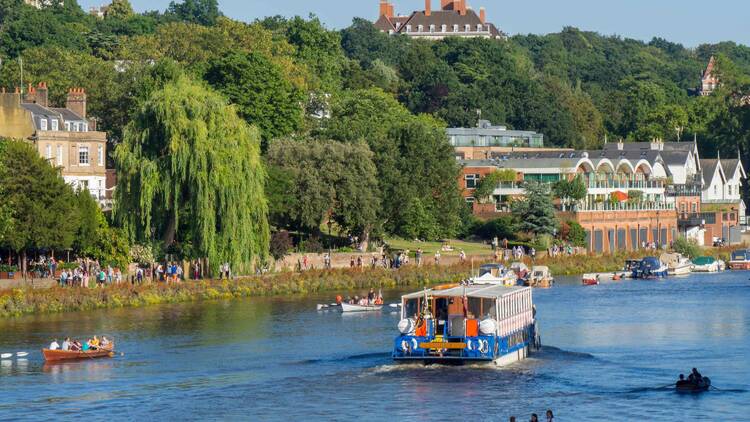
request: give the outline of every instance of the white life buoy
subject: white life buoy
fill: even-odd
[[[466,345],[466,349],[469,351],[473,351],[473,344],[471,340],[467,340]]]
[[[481,340],[480,338],[479,343],[479,350],[482,354],[486,354],[489,349],[488,341],[486,340]]]
[[[414,350],[418,349],[418,343],[416,339],[414,338],[412,338],[412,350]]]
[[[407,341],[406,340],[402,340],[401,344],[401,348],[403,352],[408,352],[409,350],[409,345]]]

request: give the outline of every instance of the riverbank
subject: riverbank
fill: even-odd
[[[25,315],[126,307],[137,307],[149,305],[276,295],[300,295],[328,291],[332,292],[332,298],[336,294],[361,294],[370,288],[385,289],[410,286],[416,287],[434,284],[459,282],[471,274],[471,263],[446,266],[405,267],[398,270],[377,269],[314,270],[301,273],[282,273],[261,277],[239,278],[235,280],[187,281],[176,284],[147,284],[135,286],[128,284],[110,286],[103,288],[71,288],[55,287],[48,289],[16,288],[0,292],[0,317],[9,317]]]

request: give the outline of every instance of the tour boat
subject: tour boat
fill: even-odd
[[[544,266],[534,266],[532,269],[531,274],[528,280],[527,285],[533,287],[546,288],[550,288],[554,284],[554,280],[548,267]]]
[[[678,253],[666,253],[661,256],[660,260],[668,266],[668,275],[686,275],[692,272],[693,263],[689,259]]]
[[[106,348],[101,348],[96,350],[82,351],[71,351],[43,349],[42,353],[46,362],[55,362],[81,360],[110,357],[114,357],[115,354],[113,350],[114,344]]]
[[[379,311],[382,309],[382,305],[366,305],[350,304],[341,302],[342,312],[368,312]]]
[[[518,277],[516,273],[500,264],[485,264],[480,267],[479,276],[472,279],[471,281],[475,284],[487,284],[507,286],[514,286],[518,285]]]
[[[537,333],[531,287],[509,286],[487,284],[471,284],[429,289],[402,296],[401,320],[398,324],[399,335],[394,342],[392,357],[396,362],[410,362],[454,364],[477,363],[491,363],[501,366],[525,359],[532,351],[540,349],[540,342]]]
[[[712,257],[705,256],[703,257],[699,257],[693,260],[692,272],[717,272],[722,271],[720,261]]]
[[[656,257],[647,257],[642,259],[638,267],[633,271],[632,276],[635,279],[645,279],[664,278],[668,276],[668,267]]]
[[[588,286],[590,286],[599,285],[600,283],[598,274],[584,274],[582,278],[582,284]]]
[[[750,270],[750,250],[746,250],[737,250],[732,253],[731,258],[729,265],[730,269],[735,270]]]

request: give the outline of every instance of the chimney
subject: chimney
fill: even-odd
[[[486,11],[484,7],[481,7],[480,10],[479,17],[482,24],[486,24]]]
[[[454,7],[459,13],[462,16],[466,15],[467,6],[466,5],[466,0],[456,0]]]
[[[380,6],[379,17],[383,17],[384,16],[388,18],[390,17],[389,14],[389,4],[386,0],[381,0],[380,2]]]
[[[424,9],[425,16],[431,16],[431,0],[425,0],[425,11]]]
[[[454,4],[455,0],[441,0],[441,9],[444,10],[454,10]]]
[[[86,115],[86,94],[84,88],[71,88],[69,92],[67,97],[66,108],[74,112],[86,120],[87,113]]]
[[[395,17],[395,6],[391,3],[389,3],[388,10],[388,17],[391,18]]]
[[[48,107],[48,90],[46,82],[40,82],[36,90],[36,102],[40,105],[44,107]]]
[[[35,90],[32,84],[30,82],[27,87],[27,91],[26,92],[22,97],[23,102],[26,103],[36,103],[36,95]]]

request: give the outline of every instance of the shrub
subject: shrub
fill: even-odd
[[[674,251],[690,258],[695,258],[701,255],[701,250],[696,241],[692,239],[686,239],[683,235],[674,240],[672,247]]]
[[[274,259],[279,260],[284,258],[289,252],[293,248],[293,243],[291,237],[287,231],[281,231],[273,233],[270,242],[270,252]]]

